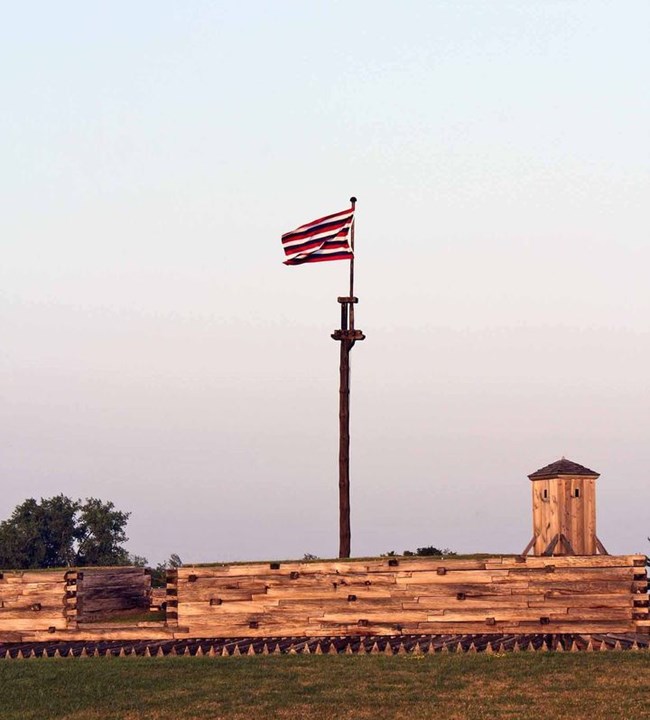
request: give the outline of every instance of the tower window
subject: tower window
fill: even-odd
[[[579,488],[575,488],[573,494],[573,495],[575,498],[579,498],[580,496],[580,490]]]
[[[542,496],[544,500],[547,500],[548,498],[548,489],[544,488],[543,491]]]

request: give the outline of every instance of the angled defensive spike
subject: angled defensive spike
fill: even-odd
[[[230,655],[229,653],[226,645],[224,645],[222,649],[221,656],[224,657],[229,657]]]
[[[504,643],[505,642],[501,641],[498,648],[498,653],[502,653],[506,652],[506,648]]]
[[[322,655],[323,654],[322,647],[320,641],[319,641],[316,646],[314,653],[314,654],[318,655]]]
[[[460,640],[457,644],[455,651],[457,653],[463,654],[465,651]]]
[[[208,648],[207,656],[212,658],[216,657],[216,651],[214,645],[210,645],[209,650]]]
[[[268,655],[269,653],[268,643],[267,645],[266,641],[263,645],[262,650],[262,655]]]
[[[557,639],[555,644],[555,648],[554,648],[556,652],[564,652],[564,648],[560,640],[558,639]]]
[[[302,654],[306,655],[310,655],[311,653],[310,649],[309,648],[309,644],[306,642],[305,642],[303,647]]]
[[[432,640],[430,640],[426,651],[430,654],[435,653],[436,649],[434,644]]]
[[[401,655],[403,655],[407,652],[405,647],[402,641],[401,641],[398,647],[396,654]]]
[[[545,640],[544,642],[543,640],[542,644],[539,649],[542,652],[546,652],[550,649]]]
[[[88,657],[88,654],[85,646],[83,646],[81,651],[80,656],[81,657],[83,658]]]
[[[615,644],[613,648],[614,651],[620,651],[623,649],[619,640],[616,640]]]
[[[29,652],[28,658],[36,658],[37,656],[37,655],[34,648],[32,648],[30,654]]]
[[[637,639],[635,639],[630,647],[630,650],[635,651],[639,651],[639,646],[636,640]]]
[[[605,641],[603,640],[602,639],[600,646],[599,651],[602,652],[608,651],[609,649]]]
[[[477,649],[475,643],[472,641],[467,651],[469,653],[477,653]]]
[[[195,657],[200,657],[204,656],[204,653],[202,648],[200,644],[199,644],[195,653]]]
[[[350,643],[348,642],[344,650],[344,654],[349,654],[347,655],[353,654],[353,651]]]
[[[188,645],[186,645],[183,654],[183,656],[191,656],[191,653]]]
[[[61,656],[61,655],[58,648],[56,648],[54,652],[54,653],[53,657],[58,658],[62,657]],[[9,654],[8,650],[7,653],[8,654]]]
[[[93,653],[93,657],[100,657],[100,654],[97,646],[95,646]]]
[[[517,640],[516,639],[512,649],[512,652],[520,652],[521,649]]]
[[[158,646],[158,651],[157,649],[156,656],[159,657],[164,657],[164,651],[162,647],[163,646]]]
[[[275,647],[273,651],[273,654],[281,654],[282,651],[281,650],[279,643],[276,643]]]
[[[252,643],[250,643],[249,646],[247,653],[247,655],[256,655],[254,647]]]
[[[16,655],[16,659],[20,660],[24,659],[24,656],[21,649],[19,649]]]
[[[570,648],[570,652],[579,652],[579,648],[574,638],[573,640]]]
[[[338,653],[335,645],[332,641],[329,646],[328,653],[328,654],[332,654],[337,655]]]
[[[119,657],[125,657],[126,655],[123,645],[122,647],[121,645],[119,653]]]
[[[143,654],[145,658],[146,657],[151,657],[151,654],[149,646],[147,645]]]
[[[591,638],[590,638],[586,647],[586,651],[589,652],[593,652],[594,650],[593,642],[592,642]]]
[[[288,649],[287,653],[290,654],[294,655],[298,653],[297,652],[294,643],[291,643],[291,644]]]
[[[416,641],[416,643],[412,650],[412,654],[415,655],[422,655],[423,653],[419,641]]]
[[[379,649],[377,641],[375,641],[372,646],[370,652],[370,654],[377,654],[380,652]]]
[[[47,648],[44,648],[42,653],[41,656],[43,658],[49,658],[48,651],[47,653]]]
[[[444,642],[440,650],[441,653],[449,653],[450,651],[447,643],[445,642]],[[433,647],[433,643],[431,643],[430,646],[431,649]],[[434,650],[435,652],[435,647]]]
[[[485,649],[485,653],[489,655],[494,654],[494,651],[492,645],[490,641],[488,641],[486,646]]]
[[[386,644],[384,650],[384,654],[387,655],[392,656],[394,653],[389,641],[386,641]]]
[[[172,645],[172,646],[168,654],[168,655],[172,656],[176,656],[177,654],[176,646],[174,645]]]
[[[234,651],[233,649],[232,655],[235,656],[241,656],[241,652],[238,644],[235,644]]]
[[[108,648],[106,648],[104,653],[104,657],[112,657],[112,654],[110,649]]]

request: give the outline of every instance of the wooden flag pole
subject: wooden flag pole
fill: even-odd
[[[338,297],[338,301],[341,305],[341,328],[332,334],[333,339],[340,342],[339,432],[339,558],[349,558],[351,550],[349,453],[350,441],[349,426],[350,404],[350,352],[356,341],[364,340],[366,336],[360,331],[355,329],[354,306],[359,300],[354,295],[354,255],[350,260],[350,288],[348,297]],[[355,227],[353,222],[351,229],[351,248],[354,254]],[[350,200],[354,212],[357,199],[353,196]]]

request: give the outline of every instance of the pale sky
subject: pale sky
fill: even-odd
[[[329,337],[340,321],[336,297],[346,293],[347,262],[284,267],[280,235],[302,223],[346,208],[350,195],[357,195],[357,324],[368,337],[352,350],[352,549],[355,556],[434,545],[462,552],[520,552],[532,535],[529,473],[564,456],[598,471],[598,535],[611,553],[647,552],[650,548],[650,332],[649,242],[650,144],[650,4],[644,0],[443,0],[315,2],[29,1],[0,3],[0,479],[0,520],[26,497],[100,497],[131,513],[128,549],[157,563],[175,552],[186,562],[335,556],[338,548],[338,345]]]

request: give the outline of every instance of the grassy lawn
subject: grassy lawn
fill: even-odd
[[[650,652],[608,653],[554,653],[486,655],[380,656],[261,656],[232,658],[134,658],[40,659],[0,661],[0,716],[2,720],[97,719],[237,718],[248,719],[316,717],[323,720],[353,718],[435,718],[439,720],[476,720],[480,719],[547,720],[650,720]]]

